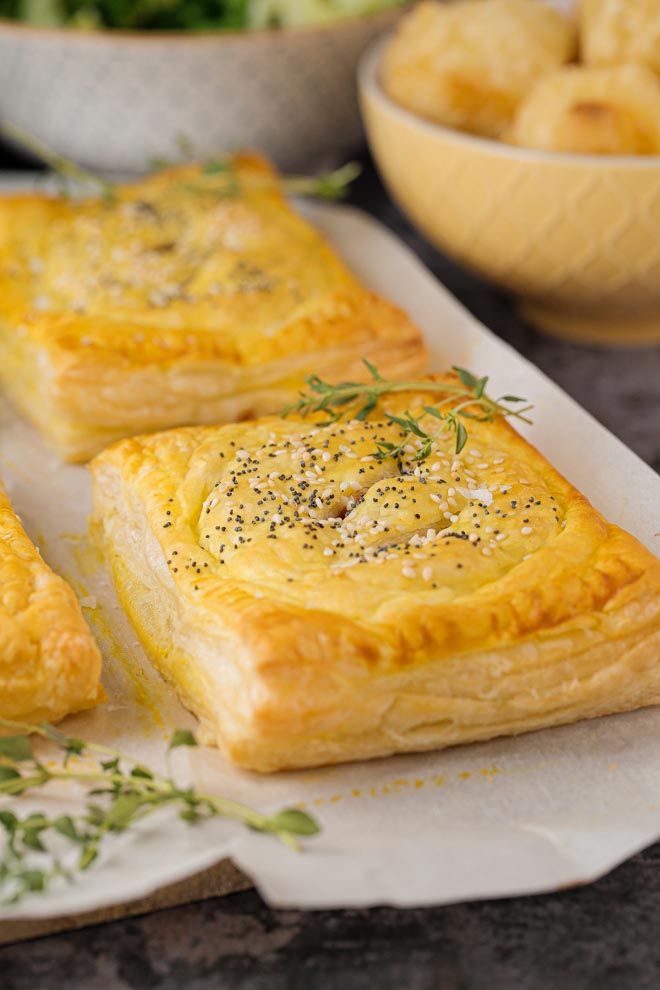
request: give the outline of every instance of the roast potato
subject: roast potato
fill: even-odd
[[[603,154],[625,154],[644,155],[660,153],[660,79],[647,67],[631,63],[612,67],[569,66],[553,72],[539,80],[519,108],[513,125],[506,137],[510,142],[521,146],[552,151]]]
[[[660,74],[660,0],[580,0],[579,12],[582,58],[587,64],[612,64],[632,61],[644,63]]]
[[[497,137],[510,125],[517,107],[537,78],[572,59],[577,48],[576,30],[573,21],[556,10],[532,0],[466,0],[460,3],[445,4],[426,1],[415,8],[404,18],[384,54],[381,79],[386,92],[396,102],[424,117],[442,124],[489,137]]]

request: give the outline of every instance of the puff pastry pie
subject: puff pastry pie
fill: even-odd
[[[104,697],[100,683],[101,659],[99,651],[82,615],[75,595],[63,579],[52,572],[24,531],[4,491],[0,485],[0,717],[37,724],[42,721],[56,721],[71,713],[92,707]]]
[[[94,199],[79,201],[33,194],[0,199],[0,380],[19,407],[69,460],[84,460],[117,438],[176,425],[231,421],[279,410],[313,368],[323,367],[326,378],[364,375],[361,356],[373,357],[387,374],[400,375],[422,371],[426,360],[421,335],[402,312],[361,286],[315,229],[288,207],[275,174],[261,158],[238,155],[224,168],[188,167],[157,174],[139,183],[118,189],[113,200]]]
[[[438,401],[438,393],[394,395],[365,422],[355,420],[327,425],[311,420],[273,418],[223,427],[182,429],[119,442],[93,461],[96,533],[103,544],[121,599],[154,661],[201,721],[204,742],[215,743],[238,765],[264,772],[429,749],[523,732],[660,702],[660,562],[631,536],[609,523],[532,447],[504,421],[471,422],[469,443],[457,457],[452,438],[442,434],[428,459],[415,463],[416,443],[409,443],[400,461],[375,457],[376,442],[398,444],[404,434],[386,414],[423,414],[422,407]]]

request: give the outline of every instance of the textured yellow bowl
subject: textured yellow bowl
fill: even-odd
[[[424,120],[393,103],[379,86],[378,69],[383,42],[368,50],[360,65],[360,99],[366,130],[377,165],[394,199],[429,241],[480,276],[509,290],[519,299],[525,317],[541,328],[577,341],[622,345],[660,342],[660,156],[607,156],[563,154],[521,149],[454,131]]]

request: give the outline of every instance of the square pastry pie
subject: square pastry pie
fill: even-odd
[[[470,421],[468,442],[457,456],[454,436],[441,432],[424,460],[415,460],[424,441],[407,435],[391,417],[410,411],[429,433],[440,425],[425,409],[448,399],[438,392],[391,395],[366,419],[327,423],[294,415],[228,426],[187,428],[119,442],[94,460],[94,528],[104,547],[122,602],[153,661],[200,720],[203,741],[218,745],[235,764],[263,772],[430,749],[527,731],[654,704],[660,700],[660,561],[628,534],[610,523],[504,420]],[[377,455],[402,444],[399,457]]]
[[[105,697],[100,683],[101,656],[71,588],[47,566],[23,529],[4,491],[0,485],[0,717],[33,724],[57,721],[69,714],[92,707]]]
[[[259,157],[239,156],[213,168],[192,166],[159,173],[133,185],[117,188],[113,197],[76,200],[36,194],[0,198],[0,380],[17,405],[69,460],[85,460],[117,438],[176,425],[232,421],[279,410],[292,396],[308,372],[321,366],[327,378],[364,375],[363,356],[375,358],[384,373],[399,376],[422,371],[427,358],[419,331],[399,309],[362,287],[318,232],[288,206],[276,174]]]

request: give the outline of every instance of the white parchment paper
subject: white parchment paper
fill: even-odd
[[[138,898],[229,856],[246,872],[271,904],[311,907],[387,904],[417,905],[545,891],[593,879],[660,836],[660,710],[654,709],[447,751],[263,778],[233,769],[212,749],[176,753],[182,771],[205,788],[268,810],[299,803],[318,816],[324,831],[296,855],[274,841],[223,820],[188,828],[168,812],[109,842],[98,864],[74,884],[0,911],[0,918],[43,917],[76,913]],[[304,209],[367,284],[407,309],[425,332],[437,370],[456,363],[493,379],[493,392],[521,394],[534,403],[534,425],[527,430],[530,440],[607,515],[660,554],[660,478],[522,357],[480,325],[444,290],[406,248],[372,219],[346,207],[313,205]],[[71,581],[103,650],[109,703],[99,710],[67,720],[66,730],[129,752],[159,768],[166,738],[175,727],[194,727],[194,721],[148,665],[98,560],[86,545],[86,521],[90,508],[90,486],[86,468],[62,465],[25,421],[0,399],[0,472],[26,527],[49,563]],[[75,792],[48,796],[54,807],[76,807]]]

